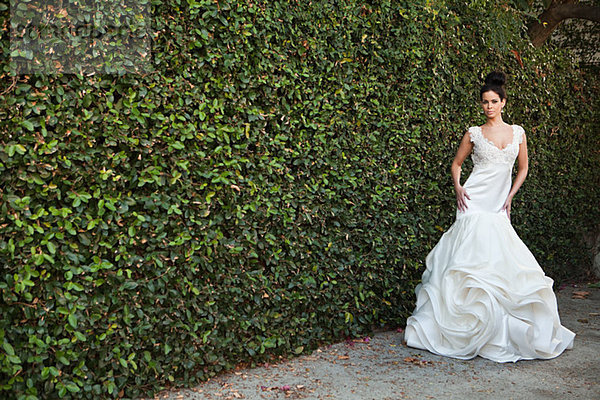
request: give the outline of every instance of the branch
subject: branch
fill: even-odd
[[[577,4],[558,4],[554,3],[538,17],[540,22],[535,22],[529,27],[528,32],[534,46],[539,48],[549,38],[552,33],[561,22],[566,19],[584,19],[596,22],[600,22],[600,7]]]

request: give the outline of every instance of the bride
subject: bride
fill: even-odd
[[[506,103],[505,74],[493,71],[486,78],[480,93],[482,108],[487,120],[481,127],[472,127],[465,133],[451,167],[457,202],[456,220],[426,258],[426,267],[421,282],[415,289],[417,300],[416,308],[407,321],[405,339],[408,346],[427,350],[436,354],[462,359],[468,359],[479,356],[498,362],[514,362],[524,359],[550,359],[572,347],[575,334],[561,325],[554,293],[552,289],[553,280],[546,276],[532,254],[518,236],[510,223],[511,201],[526,178],[528,165],[526,137],[522,126],[506,124],[502,118],[502,110]],[[464,185],[460,184],[461,164],[471,152],[474,168]],[[518,170],[515,180],[511,183],[514,160],[518,158]]]

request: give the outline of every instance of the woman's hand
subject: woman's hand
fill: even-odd
[[[466,200],[470,200],[470,197],[462,185],[455,188],[455,189],[457,201],[457,206],[459,210],[459,211],[463,212],[468,208]]]
[[[510,222],[510,217],[511,207],[512,197],[509,196],[506,200],[502,208],[502,210],[506,210],[507,215]]]

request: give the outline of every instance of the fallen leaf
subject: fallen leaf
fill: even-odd
[[[432,365],[434,364],[433,361],[421,360],[417,358],[411,357],[406,357],[404,360],[404,362],[409,363],[413,363],[411,364],[417,365],[421,367],[427,365]]]
[[[586,291],[574,291],[572,297],[572,298],[577,299],[585,299],[588,295],[589,297],[590,292]]]

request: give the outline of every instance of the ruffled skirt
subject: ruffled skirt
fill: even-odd
[[[462,359],[468,359],[479,356],[498,362],[515,362],[522,359],[548,359],[558,356],[566,349],[572,348],[575,334],[561,325],[557,308],[556,298],[552,289],[553,280],[546,276],[532,254],[521,240],[504,214],[484,213],[474,213],[457,219],[426,258],[426,268],[421,282],[416,288],[417,302],[415,310],[407,322],[405,339],[408,346],[427,350],[436,354]]]

